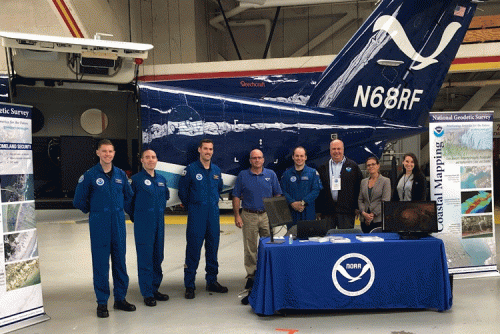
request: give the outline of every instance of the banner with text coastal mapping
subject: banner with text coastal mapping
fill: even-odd
[[[494,233],[493,192],[493,112],[448,112],[446,113],[430,113],[429,135],[430,159],[430,181],[431,199],[437,202],[439,232],[436,236],[444,241],[448,260],[449,273],[466,273],[496,271],[496,250]]]
[[[31,119],[31,107],[4,103],[0,103],[0,187],[1,191],[0,202],[1,209],[0,214],[2,237],[0,253],[0,332],[10,328],[14,329],[24,326],[24,322],[34,323],[44,315],[41,286],[37,238],[35,222],[35,209],[33,179]]]

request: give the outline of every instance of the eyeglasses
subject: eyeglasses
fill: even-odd
[[[366,167],[372,167],[378,165],[376,163],[372,163],[370,164],[366,164]]]
[[[252,157],[249,159],[255,160],[259,160],[264,158],[261,156],[259,157]]]

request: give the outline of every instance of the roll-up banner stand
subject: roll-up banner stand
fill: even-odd
[[[497,275],[493,201],[493,112],[443,112],[430,114],[429,132],[430,182],[431,199],[437,202],[439,232],[436,236],[444,241],[448,261],[449,273],[464,277],[486,275]]]
[[[2,234],[2,244],[0,248],[0,333],[4,333],[50,319],[45,313],[43,305],[35,214],[31,120],[32,108],[28,106],[0,103],[0,169],[1,207],[0,214]]]

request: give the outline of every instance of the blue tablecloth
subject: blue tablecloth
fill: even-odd
[[[400,240],[397,234],[396,233],[369,234],[382,237],[386,241],[376,242],[360,242],[355,235],[343,235],[352,241],[344,244],[336,243],[301,242],[295,240],[289,245],[287,237],[284,244],[265,244],[270,238],[262,238],[259,245],[257,269],[254,286],[249,301],[256,314],[271,315],[280,310],[287,309],[309,310],[411,308],[427,308],[442,311],[450,309],[452,305],[452,297],[445,250],[442,240],[431,237],[414,240]]]

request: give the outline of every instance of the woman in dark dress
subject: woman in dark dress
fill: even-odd
[[[398,178],[392,198],[393,201],[426,201],[426,181],[424,176],[419,167],[417,157],[412,153],[406,153],[403,160],[403,173]]]

